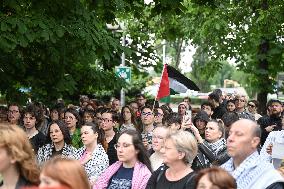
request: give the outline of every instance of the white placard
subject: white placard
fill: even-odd
[[[279,159],[284,159],[284,143],[280,143],[276,142],[273,144],[272,151],[272,158]]]

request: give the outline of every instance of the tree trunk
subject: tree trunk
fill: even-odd
[[[267,113],[266,109],[268,90],[272,84],[269,78],[269,72],[268,67],[269,69],[269,63],[267,59],[268,58],[260,58],[259,61],[259,70],[262,71],[257,74],[260,88],[259,86],[260,91],[257,96],[257,99],[259,103],[258,112],[263,115],[266,115]],[[262,57],[266,57],[268,56],[268,52],[270,48],[269,45],[269,40],[265,37],[263,37],[259,46],[259,49],[258,54],[261,55],[266,55],[264,56],[259,56]],[[261,4],[261,9],[267,11],[268,9],[268,4],[267,0],[263,0]]]
[[[177,69],[180,63],[181,51],[183,43],[183,39],[181,38],[180,37],[177,41],[176,57],[176,65]]]
[[[266,92],[261,92],[257,94],[257,99],[259,103],[258,112],[259,113],[262,115],[266,115],[267,114],[266,105],[267,101],[267,97],[268,93]]]

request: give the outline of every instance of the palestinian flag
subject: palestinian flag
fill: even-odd
[[[156,98],[158,100],[159,100],[163,102],[170,102],[170,95],[173,94],[181,93],[185,93],[188,89],[198,91],[200,90],[196,84],[178,71],[174,68],[166,64],[165,64],[163,68],[160,85],[158,91]]]

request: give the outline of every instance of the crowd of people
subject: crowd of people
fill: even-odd
[[[27,104],[24,108],[15,103],[0,107],[0,174],[2,178],[0,189],[41,188],[88,189],[102,189],[214,189],[284,189],[284,157],[280,157],[279,145],[284,144],[284,131],[283,104],[278,100],[270,100],[267,104],[267,112],[264,116],[257,113],[257,108],[259,104],[256,100],[248,100],[246,95],[225,96],[221,90],[217,89],[208,95],[208,100],[202,103],[198,111],[192,107],[190,98],[186,97],[178,105],[177,113],[173,111],[169,104],[158,105],[159,103],[148,99],[142,94],[137,94],[135,99],[121,108],[119,99],[114,99],[108,104],[95,99],[90,99],[86,96],[80,96],[79,107],[71,104],[65,105],[61,99],[52,108],[36,102]]]

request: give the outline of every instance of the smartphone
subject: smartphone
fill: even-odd
[[[191,110],[187,110],[186,113],[186,120],[191,120],[192,118],[192,111]]]

